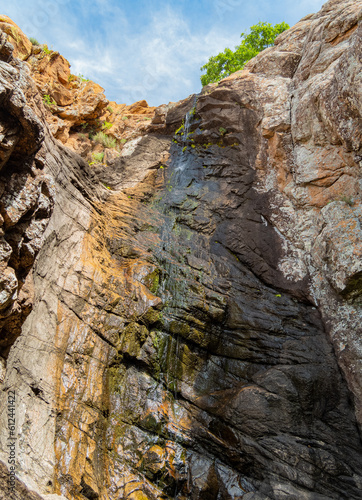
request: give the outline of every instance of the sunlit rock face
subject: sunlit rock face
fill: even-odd
[[[17,476],[16,499],[81,500],[141,500],[161,498],[195,499],[294,500],[360,499],[362,490],[361,289],[361,23],[362,1],[332,1],[279,37],[276,44],[250,61],[245,69],[175,105],[158,107],[151,123],[107,165],[88,165],[82,158],[53,139],[41,99],[25,65],[12,57],[11,48],[2,37],[1,54],[0,173],[1,255],[1,364],[0,489],[5,499],[8,426],[6,407],[8,390],[16,390]],[[136,103],[134,113],[147,109],[144,103]]]

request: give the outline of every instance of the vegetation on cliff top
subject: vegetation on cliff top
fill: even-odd
[[[243,68],[246,63],[260,52],[266,48],[273,45],[276,37],[285,30],[289,29],[289,25],[283,22],[274,26],[270,23],[260,22],[256,25],[250,26],[250,34],[241,33],[242,43],[236,46],[234,51],[228,48],[222,52],[215,56],[210,57],[209,61],[199,69],[202,71],[206,70],[205,74],[201,75],[201,82],[203,86],[218,81],[234,72]]]

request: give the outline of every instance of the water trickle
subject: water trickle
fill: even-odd
[[[194,115],[193,110],[191,110],[186,114],[184,124],[184,132],[183,136],[185,141],[187,140],[187,137],[190,131],[190,129],[192,121]]]
[[[184,367],[183,362],[185,351],[185,336],[187,336],[185,317],[190,299],[190,284],[194,279],[187,261],[187,252],[189,248],[192,231],[178,220],[183,211],[182,204],[187,197],[187,187],[200,170],[200,162],[194,152],[192,131],[195,127],[195,107],[184,116],[183,124],[174,136],[178,146],[172,147],[172,163],[162,172],[165,188],[153,208],[162,221],[158,223],[157,239],[155,239],[152,251],[160,272],[157,294],[164,304],[155,347],[157,354],[159,389],[165,400],[167,415],[163,424],[180,457],[173,463],[175,468],[167,487],[157,481],[157,488],[166,488],[167,494],[175,500],[179,498],[187,476],[186,452],[184,446],[183,429],[180,423],[184,410],[182,403],[183,384],[181,383]]]
[[[187,156],[187,149],[191,142],[189,137],[191,134],[191,127],[195,114],[196,98],[195,98],[193,107],[185,116],[183,123],[180,146],[182,147],[182,151],[178,158],[175,170],[177,172],[184,170],[186,164],[185,159],[186,154]]]

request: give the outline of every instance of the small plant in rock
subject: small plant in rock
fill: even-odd
[[[116,146],[116,139],[113,138],[100,131],[96,135],[92,137],[92,140],[103,145],[106,148],[115,148]]]
[[[77,80],[77,76],[73,74],[70,74],[68,78],[68,81],[69,83],[73,81]]]
[[[52,50],[48,48],[47,44],[44,44],[42,48],[43,52],[47,55],[51,54],[52,52]]]
[[[127,139],[123,138],[120,140],[121,144],[125,144],[127,141]]]
[[[220,127],[219,129],[219,133],[222,135],[224,135],[228,132],[227,131],[224,127]]]
[[[33,46],[38,46],[40,45],[37,39],[33,37],[30,37],[29,39]]]
[[[107,108],[106,108],[108,112],[112,114],[114,111],[112,107],[111,106],[107,106]]]
[[[99,163],[103,163],[102,162],[104,158],[104,152],[99,152],[97,153],[93,153],[93,155],[92,155],[95,161],[95,162]]]
[[[127,116],[123,116],[122,119],[122,120],[126,121],[124,120],[128,120],[128,117]]]
[[[350,206],[352,206],[354,205],[354,201],[352,196],[348,195],[341,195],[339,199],[339,200],[344,202]]]
[[[86,139],[87,137],[87,135],[83,133],[78,133],[78,138],[82,139]]]
[[[47,107],[51,107],[57,104],[56,103],[50,96],[51,95],[45,94],[43,97],[43,102]]]
[[[105,129],[109,130],[112,126],[113,124],[109,122],[105,121],[102,127],[103,130],[107,130]]]
[[[82,74],[78,74],[77,76],[78,80],[82,81],[83,82],[91,81],[87,78],[83,76],[85,75]]]

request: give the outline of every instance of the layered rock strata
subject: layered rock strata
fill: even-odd
[[[259,54],[245,69],[176,105],[158,107],[146,134],[129,141],[111,165],[91,164],[52,138],[44,108],[26,65],[13,58],[4,36],[1,44],[2,168],[0,173],[2,230],[2,361],[3,369],[0,444],[2,462],[6,462],[7,427],[6,401],[9,389],[16,391],[17,473],[19,480],[17,498],[131,500],[166,498],[269,500],[290,499],[306,500],[355,499],[362,498],[361,389],[361,104],[361,0],[328,1],[318,14],[308,16],[278,38],[275,46]],[[5,492],[6,471],[0,467],[0,484]]]

